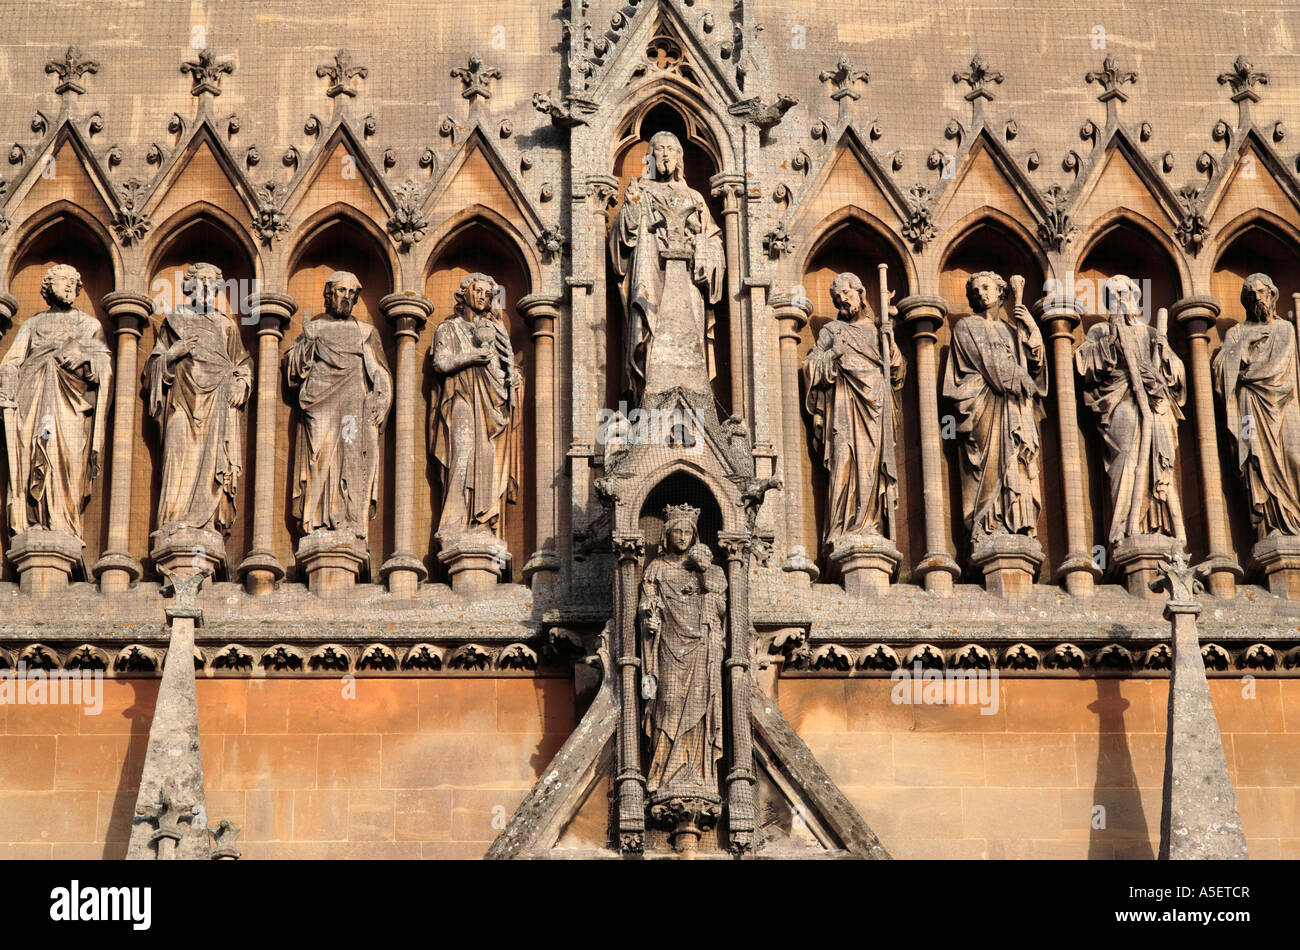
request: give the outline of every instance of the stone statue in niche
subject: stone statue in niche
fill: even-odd
[[[1240,295],[1247,319],[1228,330],[1211,366],[1215,387],[1225,405],[1228,432],[1234,433],[1239,470],[1249,496],[1252,521],[1261,539],[1270,535],[1300,535],[1300,404],[1297,400],[1297,357],[1295,328],[1275,312],[1279,291],[1268,275],[1258,273],[1247,276]]]
[[[112,386],[112,358],[98,318],[73,307],[83,285],[79,274],[72,266],[57,264],[45,272],[40,291],[49,309],[25,320],[0,364],[0,407],[9,471],[7,499],[9,527],[15,536],[8,554],[23,574],[23,588],[36,590],[63,584],[82,553],[82,513],[100,470]]]
[[[710,382],[716,374],[714,356],[715,322],[709,306],[721,300],[724,268],[721,234],[702,195],[685,183],[682,145],[674,134],[659,131],[649,140],[651,178],[633,178],[626,189],[623,204],[612,224],[610,251],[616,273],[623,279],[622,293],[627,321],[626,384],[635,404],[643,404],[646,398],[678,387],[694,393],[710,393]]]
[[[702,832],[713,826],[720,814],[719,763],[723,756],[722,666],[726,643],[727,585],[724,570],[713,563],[711,550],[698,540],[699,509],[684,504],[665,508],[663,552],[647,566],[642,580],[638,608],[643,650],[642,696],[645,700],[644,732],[648,740],[647,789],[651,818],[671,830],[677,850],[692,850]]]
[[[185,301],[176,311],[164,317],[144,372],[149,414],[159,422],[162,432],[163,466],[153,558],[175,570],[182,566],[218,568],[224,566],[224,542],[234,521],[236,492],[243,465],[243,412],[252,387],[252,364],[233,319],[217,309],[217,296],[222,283],[222,272],[212,264],[196,263],[186,269],[183,286]]]
[[[1041,449],[1038,422],[1048,387],[1046,354],[1040,331],[1022,300],[1024,278],[1012,277],[1012,320],[1006,320],[1001,312],[1008,295],[1008,283],[996,273],[985,271],[972,274],[966,282],[966,296],[973,315],[960,320],[953,329],[943,393],[957,408],[965,522],[972,538],[972,561],[983,569],[987,585],[999,585],[1000,594],[1021,593],[1031,582],[1043,555],[1036,538],[1042,495],[1040,477]]]
[[[441,561],[447,565],[455,589],[465,591],[495,583],[509,557],[503,540],[507,505],[517,502],[521,473],[522,376],[515,362],[505,312],[504,290],[490,275],[475,273],[465,276],[456,292],[453,313],[437,327],[430,354],[437,380],[431,405],[429,444],[441,472],[442,508],[437,530]]]
[[[332,272],[324,288],[325,312],[304,324],[300,334],[283,359],[287,384],[296,391],[300,417],[296,440],[293,477],[292,512],[304,532],[298,555],[315,584],[317,570],[329,572],[321,575],[321,589],[349,584],[368,559],[368,523],[377,508],[382,426],[392,405],[393,383],[378,331],[351,315],[362,289],[353,273]]]
[[[1247,318],[1228,330],[1211,366],[1215,388],[1224,404],[1227,429],[1233,436],[1239,473],[1246,488],[1252,521],[1259,539],[1251,554],[1263,569],[1272,592],[1294,599],[1300,598],[1300,411],[1296,330],[1276,313],[1279,290],[1267,274],[1255,273],[1245,278],[1240,297]]]
[[[1184,524],[1174,473],[1178,444],[1178,423],[1184,418],[1180,410],[1186,399],[1185,367],[1170,345],[1160,320],[1154,328],[1143,320],[1138,283],[1126,276],[1118,275],[1107,280],[1103,288],[1109,319],[1092,327],[1075,354],[1075,369],[1082,379],[1084,403],[1096,413],[1105,448],[1105,462],[1112,506],[1109,541],[1114,544],[1155,534],[1185,542]]]
[[[861,280],[853,273],[841,273],[831,282],[830,295],[839,317],[823,326],[803,366],[807,386],[806,407],[813,420],[813,440],[829,475],[825,543],[848,577],[850,560],[873,551],[882,557],[893,551],[897,502],[896,426],[899,415],[897,393],[902,388],[907,367],[894,341],[891,326],[877,324]],[[885,586],[898,561],[888,558],[875,566]]]

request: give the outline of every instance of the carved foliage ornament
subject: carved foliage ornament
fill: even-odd
[[[902,234],[918,251],[936,237],[937,231],[931,218],[932,208],[932,194],[930,189],[920,184],[914,184],[908,191],[906,197],[909,210],[908,217],[902,228]]]
[[[112,227],[122,245],[129,245],[143,239],[152,226],[151,219],[143,209],[141,196],[146,187],[146,183],[135,177],[127,180],[119,190],[122,204],[120,209],[113,218]]]
[[[181,63],[180,72],[191,75],[192,83],[191,94],[197,97],[207,93],[216,96],[221,94],[220,84],[222,76],[232,74],[236,67],[230,59],[217,60],[216,51],[210,48],[204,48],[198,52],[197,60]]]
[[[339,50],[335,55],[333,64],[321,64],[316,69],[316,75],[320,78],[328,77],[331,83],[326,92],[327,97],[334,98],[340,95],[355,97],[358,91],[352,86],[352,80],[356,78],[365,79],[369,73],[367,67],[352,65],[349,50]]]
[[[450,76],[459,79],[463,86],[462,97],[473,101],[477,98],[491,99],[490,80],[501,78],[502,72],[498,67],[486,65],[479,55],[473,53],[469,58],[467,67],[455,67],[450,70]]]
[[[835,67],[821,72],[818,77],[820,82],[833,84],[834,89],[830,98],[837,102],[846,98],[853,100],[859,100],[861,95],[853,86],[858,83],[865,84],[869,82],[869,72],[864,69],[856,69],[848,59],[847,54],[841,53]]]
[[[44,71],[48,74],[56,74],[60,81],[55,89],[56,94],[71,92],[79,95],[85,93],[86,89],[79,81],[84,74],[97,74],[100,65],[95,61],[82,58],[81,49],[70,45],[65,52],[63,60],[51,60],[45,64]]]
[[[395,190],[397,206],[387,225],[387,230],[404,250],[421,241],[425,235],[428,227],[428,220],[420,213],[420,201],[423,190],[419,184],[413,181],[406,181]]]
[[[1046,249],[1060,253],[1071,241],[1079,229],[1073,225],[1069,215],[1065,210],[1069,202],[1067,189],[1059,185],[1053,185],[1043,192],[1048,208],[1045,220],[1038,225],[1038,237]]]
[[[263,244],[270,246],[284,234],[289,228],[287,216],[280,208],[280,202],[276,193],[279,186],[269,181],[257,194],[257,209],[252,221],[252,228]]]

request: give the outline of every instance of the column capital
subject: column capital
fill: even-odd
[[[812,310],[812,303],[806,296],[798,295],[781,294],[770,297],[768,302],[777,321],[787,321],[790,326],[783,328],[783,336],[788,332],[796,339],[804,325],[808,323]]]
[[[644,556],[646,544],[644,537],[640,535],[631,535],[615,534],[612,539],[612,546],[619,562],[635,562]]]
[[[297,310],[298,306],[294,298],[286,293],[267,291],[260,291],[248,296],[243,303],[245,313],[251,315],[259,325],[259,333],[270,333],[278,337],[282,336],[284,328]]]
[[[897,307],[900,321],[911,327],[913,335],[917,337],[927,336],[933,339],[939,327],[945,320],[949,311],[948,303],[942,297],[927,295],[910,295],[899,301]]]
[[[130,291],[115,291],[104,295],[101,299],[101,305],[108,313],[118,334],[124,333],[139,337],[143,327],[148,321],[150,316],[154,311],[154,302],[147,294]]]
[[[14,296],[6,292],[0,292],[0,338],[10,326],[19,309],[19,302]]]
[[[563,297],[559,295],[535,294],[529,294],[518,299],[516,303],[516,309],[529,327],[534,333],[543,332],[546,328],[541,325],[543,321],[553,321],[558,319],[563,301]]]
[[[1040,298],[1031,307],[1031,311],[1050,332],[1058,332],[1068,335],[1081,323],[1085,308],[1081,300],[1060,295],[1053,295]]]
[[[1175,302],[1170,308],[1170,316],[1186,326],[1189,336],[1207,336],[1210,325],[1217,319],[1222,309],[1217,299],[1209,295],[1191,295]]]
[[[620,183],[617,177],[610,175],[592,175],[587,177],[584,182],[585,188],[574,187],[575,197],[586,197],[590,211],[594,214],[604,215],[617,199]]]
[[[746,177],[743,173],[731,172],[724,172],[713,176],[710,180],[710,189],[712,198],[722,196],[724,200],[723,214],[733,214],[739,212],[740,200],[745,194]]]
[[[396,336],[408,336],[414,339],[432,314],[434,309],[432,302],[412,292],[398,292],[384,296],[379,302],[380,313],[393,325]]]

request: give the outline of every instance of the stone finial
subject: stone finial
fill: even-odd
[[[79,81],[83,74],[97,74],[100,65],[95,61],[82,58],[81,49],[70,45],[65,52],[63,60],[52,60],[45,63],[44,71],[48,74],[56,74],[60,80],[54,91],[60,95],[70,92],[80,95],[85,93],[86,89]]]
[[[478,98],[491,99],[490,80],[501,78],[503,74],[498,67],[486,65],[478,54],[471,54],[466,67],[453,67],[450,71],[450,76],[459,79],[463,86],[462,97],[474,101]]]
[[[1149,582],[1149,588],[1157,593],[1165,589],[1169,594],[1169,610],[1179,607],[1188,609],[1175,612],[1199,612],[1198,596],[1204,591],[1204,587],[1194,568],[1190,566],[1186,553],[1178,548],[1165,559],[1157,563],[1156,568],[1157,577]]]
[[[191,95],[197,97],[207,94],[218,97],[221,93],[220,84],[222,76],[232,74],[236,67],[231,59],[217,60],[215,50],[205,47],[199,51],[196,60],[183,62],[180,67],[180,72],[191,75],[192,81]]]
[[[972,125],[977,124],[982,114],[982,105],[984,100],[992,101],[994,97],[987,84],[1001,85],[1005,78],[1002,73],[991,70],[980,54],[975,53],[970,61],[968,70],[964,73],[956,70],[952,75],[952,81],[956,83],[965,82],[969,87],[969,91],[963,96],[972,106]]]
[[[1252,63],[1242,55],[1238,55],[1229,71],[1220,74],[1217,78],[1219,85],[1230,84],[1232,92],[1231,100],[1238,104],[1239,112],[1238,128],[1243,129],[1250,125],[1250,103],[1260,101],[1260,96],[1255,90],[1255,85],[1268,85],[1270,76],[1264,72],[1255,70]]]
[[[1120,70],[1112,56],[1107,55],[1100,70],[1089,71],[1085,77],[1087,83],[1096,82],[1101,85],[1103,90],[1098,96],[1098,100],[1107,106],[1107,122],[1109,126],[1117,121],[1117,103],[1127,101],[1127,96],[1121,88],[1126,84],[1135,84],[1138,78],[1137,72]]]
[[[856,69],[849,60],[846,53],[841,53],[834,68],[821,71],[818,78],[821,83],[831,83],[834,88],[830,98],[839,104],[840,118],[843,119],[847,103],[861,98],[861,94],[853,87],[859,83],[866,85],[869,81],[869,72],[864,69]]]
[[[343,48],[335,54],[333,64],[323,64],[316,67],[317,78],[330,78],[330,84],[325,94],[332,99],[340,96],[353,97],[357,95],[357,91],[352,84],[352,80],[357,78],[364,79],[368,76],[368,67],[352,65],[350,52]]]

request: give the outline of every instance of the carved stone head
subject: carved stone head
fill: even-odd
[[[1246,313],[1246,319],[1261,322],[1267,322],[1278,317],[1275,308],[1279,295],[1278,289],[1269,276],[1263,273],[1253,273],[1246,278],[1243,284],[1240,299]]]
[[[482,273],[472,273],[465,276],[454,295],[455,304],[454,311],[456,316],[469,319],[483,316],[491,311],[498,285],[492,276]]]
[[[343,318],[349,317],[362,289],[358,278],[350,272],[336,271],[330,275],[326,282],[324,290],[324,300],[326,311],[332,316]]]
[[[214,313],[217,309],[217,297],[223,282],[222,272],[214,265],[209,263],[195,262],[186,269],[182,284],[182,291],[187,305],[194,311],[204,313]]]
[[[79,273],[72,265],[56,264],[47,270],[42,280],[41,293],[47,305],[53,309],[62,310],[71,309],[83,286]]]
[[[863,315],[871,316],[864,287],[860,279],[853,273],[845,272],[837,275],[831,283],[829,293],[841,319],[851,321]]]
[[[697,541],[697,528],[700,509],[684,504],[665,507],[665,530],[664,539],[666,551],[676,554],[686,554]]]
[[[684,151],[679,139],[672,132],[662,131],[652,136],[648,143],[654,180],[663,181],[679,181],[683,179],[683,161]]]
[[[1132,323],[1134,317],[1140,313],[1141,289],[1137,282],[1124,275],[1115,275],[1108,279],[1103,286],[1103,299],[1113,323],[1117,318]]]
[[[999,275],[991,271],[983,271],[972,274],[968,279],[965,286],[968,304],[973,313],[985,313],[995,310],[1008,296],[1008,286],[1005,280]]]

